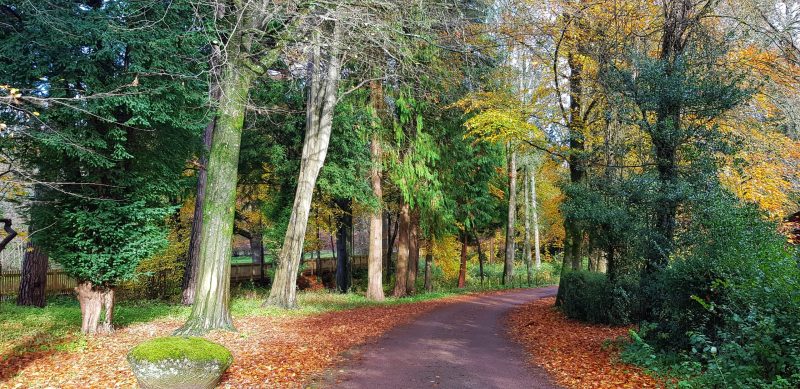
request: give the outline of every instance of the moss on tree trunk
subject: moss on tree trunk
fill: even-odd
[[[229,58],[220,80],[221,95],[207,168],[207,187],[203,205],[203,221],[200,238],[200,252],[195,297],[190,316],[186,323],[176,334],[187,335],[202,334],[213,329],[234,330],[229,309],[231,238],[233,232],[239,152],[247,100],[251,82],[251,75],[238,64],[235,58]]]

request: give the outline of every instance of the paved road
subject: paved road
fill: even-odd
[[[528,362],[521,346],[509,339],[501,319],[511,308],[541,298],[555,295],[556,287],[545,288],[514,291],[481,297],[471,301],[451,304],[424,315],[410,324],[392,330],[375,343],[364,347],[343,370],[334,377],[335,383],[329,381],[330,387],[339,388],[389,389],[402,388],[501,388],[505,389],[524,388],[557,388],[542,369],[534,367]]]

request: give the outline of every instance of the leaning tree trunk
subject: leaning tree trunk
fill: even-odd
[[[457,288],[464,288],[466,285],[466,271],[467,253],[468,245],[467,236],[466,232],[462,232],[462,243],[460,255],[460,263],[459,270],[458,281]]]
[[[427,244],[425,260],[424,288],[426,292],[433,292],[432,277],[433,253],[434,237],[431,235],[428,239]]]
[[[399,218],[398,233],[398,250],[395,275],[395,283],[393,293],[393,297],[401,297],[406,296],[407,292],[407,287],[406,289],[408,263],[410,255],[409,239],[411,219],[410,214],[410,206],[406,201],[402,201]]]
[[[350,256],[348,250],[348,244],[351,240],[352,224],[352,199],[337,199],[336,202],[341,211],[341,215],[337,219],[337,229],[336,250],[337,254],[336,265],[336,288],[339,293],[347,293],[350,288],[350,279],[349,275],[350,269]]]
[[[82,281],[75,288],[80,305],[82,321],[81,328],[81,332],[85,334],[104,334],[113,332],[114,290],[112,287],[94,285],[90,282],[86,281]]]
[[[505,253],[505,259],[503,273],[503,285],[511,285],[513,280],[513,272],[515,252],[515,241],[516,203],[516,182],[517,178],[516,167],[516,151],[513,147],[513,145],[509,145],[509,152],[510,154],[508,163],[509,185],[509,200],[506,232]]]
[[[531,209],[530,194],[530,180],[529,167],[525,167],[524,188],[524,234],[524,252],[528,286],[530,286],[532,281],[532,258],[530,226]]]
[[[409,233],[409,246],[408,273],[406,285],[407,285],[407,294],[412,295],[416,293],[416,281],[418,272],[419,254],[419,216],[418,211],[414,211],[412,217]]]
[[[382,247],[383,223],[381,206],[379,205],[370,215],[368,262],[368,285],[366,294],[366,298],[371,300],[380,301],[384,301],[384,295],[382,281],[383,270],[382,265],[383,260],[382,255]],[[371,141],[370,148],[372,163],[370,178],[371,185],[373,193],[379,204],[382,204],[381,167],[382,152],[379,138],[377,134],[373,134]]]
[[[237,175],[241,137],[249,91],[251,84],[251,76],[242,64],[238,64],[237,58],[229,57],[220,80],[221,95],[207,168],[207,189],[203,201],[203,220],[200,238],[200,253],[195,295],[190,316],[184,326],[177,330],[175,334],[186,335],[202,334],[213,329],[234,330],[229,308],[230,280],[230,266],[236,195]],[[228,41],[229,45],[235,46],[239,42]]]
[[[331,41],[327,43],[329,47],[327,71],[323,74],[321,55],[322,44],[318,35],[314,37],[312,66],[310,70],[311,76],[307,106],[306,132],[304,140],[298,184],[288,226],[275,273],[270,295],[265,304],[289,309],[297,307],[296,288],[296,279],[298,274],[314,187],[327,153],[331,132],[334,109],[336,104],[338,83],[340,76],[340,60],[339,56],[341,28],[340,23],[335,23]]]
[[[19,293],[17,301],[17,305],[22,306],[28,306],[45,307],[47,273],[48,267],[48,257],[37,245],[29,241],[24,254]]]

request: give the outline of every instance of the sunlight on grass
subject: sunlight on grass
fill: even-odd
[[[62,296],[50,298],[46,308],[18,307],[12,301],[0,302],[0,361],[16,354],[38,351],[80,351],[86,344],[86,340],[79,332],[81,320],[79,304],[74,297]],[[366,299],[363,295],[355,293],[341,294],[326,290],[318,291],[300,292],[298,296],[299,308],[294,310],[285,310],[274,307],[261,307],[267,296],[268,290],[263,288],[233,288],[232,293],[231,312],[234,317],[261,316],[282,317],[301,316],[366,307],[413,303],[469,293],[498,289],[503,287],[495,287],[487,288],[472,287],[463,289],[444,290],[402,298],[387,297],[384,302],[377,302]],[[116,305],[114,324],[116,328],[122,328],[140,323],[145,323],[157,320],[167,320],[184,321],[188,316],[192,307],[161,301],[121,301]]]

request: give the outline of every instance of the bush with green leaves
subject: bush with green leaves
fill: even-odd
[[[626,355],[630,360],[647,365],[646,344],[662,361],[672,361],[674,370],[691,377],[694,384],[709,387],[800,387],[800,328],[796,325],[800,312],[800,269],[796,250],[787,246],[784,238],[777,233],[774,225],[765,221],[754,207],[739,204],[732,197],[722,194],[697,203],[691,210],[693,217],[686,231],[680,238],[680,246],[691,249],[676,257],[670,267],[659,276],[654,288],[661,297],[655,306],[657,322],[642,326],[639,342],[634,342]]]
[[[632,278],[620,278],[613,280],[609,280],[606,274],[586,271],[572,271],[563,275],[563,281],[561,291],[563,299],[561,309],[569,318],[595,323],[600,323],[616,325],[630,324],[634,319],[631,313],[635,311],[638,295],[638,283]]]

